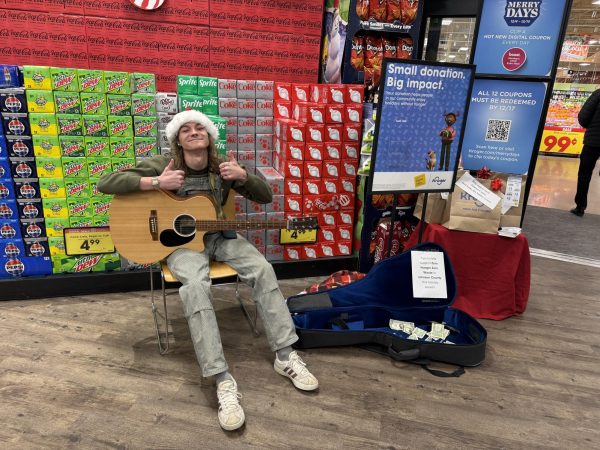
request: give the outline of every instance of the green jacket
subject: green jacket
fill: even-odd
[[[139,191],[140,178],[145,177],[151,177],[160,175],[168,164],[171,158],[167,155],[161,155],[143,160],[134,168],[108,174],[101,177],[98,183],[98,190],[106,194],[121,194],[132,192]],[[238,193],[248,199],[255,202],[264,204],[272,202],[272,193],[265,181],[255,175],[248,173],[248,178],[246,182],[242,184],[234,181],[232,188]],[[216,174],[209,172],[210,182],[213,196],[217,205],[218,212],[218,217],[224,217],[221,209],[222,197],[222,191],[221,189],[222,179]]]

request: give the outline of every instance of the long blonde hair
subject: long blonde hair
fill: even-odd
[[[183,170],[187,176],[189,169],[185,163],[182,146],[178,143],[176,138],[170,145],[171,155],[174,162],[174,168],[177,170]],[[219,156],[214,142],[212,137],[208,135],[209,140],[208,151],[208,167],[209,171],[218,174],[220,173],[219,166],[223,161]],[[178,138],[179,133],[178,131],[177,136]]]

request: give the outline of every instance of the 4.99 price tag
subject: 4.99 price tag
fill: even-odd
[[[65,252],[68,256],[74,256],[95,254],[108,253],[113,253],[115,249],[111,236],[109,227],[84,227],[80,228],[64,228]]]

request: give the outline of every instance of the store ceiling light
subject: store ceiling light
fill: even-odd
[[[460,51],[468,51],[468,47],[461,47],[457,50]]]
[[[589,63],[581,63],[578,65],[583,66],[588,66],[591,64]]]
[[[456,59],[456,55],[448,55],[448,58],[454,59],[455,57]]]
[[[452,23],[452,19],[449,19],[445,18],[447,19],[442,19],[442,25],[448,26],[449,25]]]
[[[596,5],[600,5],[600,0],[596,0],[592,1],[592,4]]]

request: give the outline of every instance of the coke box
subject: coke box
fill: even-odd
[[[238,163],[255,167],[256,166],[255,161],[255,152],[253,151],[239,151],[238,149],[237,155],[237,159]]]
[[[237,98],[237,105],[238,117],[256,117],[256,106],[255,99],[241,99]]]
[[[343,160],[341,166],[341,177],[355,177],[357,174],[358,164],[358,160]]]
[[[298,245],[285,245],[284,247],[283,245],[284,257],[284,261],[295,261],[303,259],[302,248],[302,246]]]
[[[304,152],[306,161],[322,161],[324,152],[324,145],[320,143],[307,143],[305,147],[305,151]]]
[[[267,117],[258,116],[257,114],[256,121],[256,133],[273,134],[274,130],[274,120],[272,116],[271,117],[265,116]]]
[[[327,160],[323,162],[323,169],[324,177],[331,178],[339,178],[341,171],[340,167],[341,163],[340,160]]]
[[[319,250],[319,257],[329,257],[340,256],[337,252],[337,245],[334,244],[336,243],[320,243],[318,244]]]
[[[22,256],[25,254],[24,242],[20,239],[0,239],[0,258],[12,258]]]
[[[339,211],[338,214],[337,212],[338,216],[336,219],[336,223],[338,226],[347,225],[353,226],[353,212],[352,208],[347,210]]]
[[[266,247],[266,252],[265,256],[268,261],[283,261],[284,257],[284,246],[280,245],[271,245],[267,244]]]
[[[339,183],[341,187],[341,191],[343,192],[350,193],[355,193],[356,191],[356,177],[343,177],[345,178],[340,178]]]
[[[280,241],[280,230],[270,229],[266,231],[266,244],[267,246],[272,245],[279,245]]]
[[[275,119],[292,119],[292,101],[287,101],[279,100],[275,102],[273,114]]]
[[[352,242],[353,241],[350,240],[346,241],[341,241],[337,242],[338,257],[339,256],[347,256],[351,255],[352,251]]]
[[[291,83],[279,82],[274,82],[274,99],[279,101],[279,100],[292,102],[292,94]]]
[[[284,198],[284,212],[302,213],[303,196],[301,195],[285,195]]]
[[[238,133],[241,134],[256,134],[256,122],[255,117],[238,117],[237,123]]]
[[[320,180],[314,179],[305,179],[301,182],[303,183],[302,190],[303,194],[307,195],[310,194],[316,195],[324,193],[322,187]]]
[[[327,93],[329,89],[329,85],[323,84],[312,84],[310,90],[311,88],[311,93],[310,98],[312,102],[323,104],[327,104],[327,98],[328,94]]]
[[[333,227],[329,226],[327,227],[321,227],[318,229],[317,236],[317,242],[335,242],[336,238],[336,227]]]
[[[284,212],[284,195],[274,195],[273,194],[271,203],[266,204],[265,207],[265,211],[268,213],[280,212]]]
[[[347,91],[345,85],[341,84],[330,84],[328,90],[326,91],[327,99],[326,103],[331,104],[342,104],[346,103]]]
[[[266,216],[266,220],[273,222],[282,222],[286,220],[285,214],[284,211],[280,211],[282,212],[267,212]],[[289,214],[292,215],[294,214]],[[278,231],[280,230],[275,230]]]
[[[325,124],[325,141],[334,142],[342,142],[343,130],[343,125]]]
[[[22,276],[28,276],[47,275],[52,274],[52,263],[50,257],[31,257],[21,256],[17,258],[0,258],[0,278],[14,278]]]
[[[235,213],[237,214],[242,213],[246,213],[247,211],[247,205],[246,198],[238,194],[235,194]]]
[[[326,123],[331,124],[341,124],[344,122],[345,114],[345,106],[336,104],[329,104],[325,106],[325,117]]]
[[[250,243],[251,243],[256,247],[262,247],[266,245],[266,234],[265,230],[248,230],[247,239]]]
[[[342,144],[338,142],[326,142],[324,145],[325,151],[324,155],[324,159],[331,160],[340,160],[342,153]]]
[[[319,227],[336,226],[338,226],[337,225],[339,221],[339,217],[338,213],[334,212],[328,212],[326,211],[319,214],[318,214],[317,218]]]
[[[256,99],[256,116],[272,116],[274,112],[274,101],[271,99]]]
[[[313,213],[327,211],[335,211],[339,209],[339,205],[338,198],[337,194],[326,194],[314,195],[310,194],[308,195],[304,195],[303,213]]]
[[[322,175],[323,166],[321,161],[308,161],[304,163],[304,175],[305,179],[321,179]]]
[[[325,112],[326,106],[322,104],[314,103],[294,103],[293,112],[293,118],[298,121],[305,123],[317,124],[321,124],[325,123]]]
[[[256,89],[255,80],[237,80],[237,98],[255,99],[256,97],[255,93]]]
[[[238,118],[236,117],[226,117],[226,133],[237,134],[238,132]]]
[[[218,79],[217,85],[218,93],[218,98],[237,98],[237,80],[233,79]]]
[[[251,223],[254,224],[258,222],[264,222],[266,219],[266,213],[264,212],[258,212],[256,213],[247,213],[246,216],[246,220]],[[256,224],[254,227],[256,228]]]
[[[306,126],[296,121],[287,119],[275,119],[275,134],[281,141],[301,143],[305,142],[306,130]]]
[[[267,134],[257,133],[256,136],[256,150],[265,150],[272,151],[273,149],[273,134]]]
[[[335,238],[336,241],[341,240],[352,240],[352,234],[353,230],[352,226],[346,225],[342,226],[339,226],[334,228]]]
[[[272,159],[273,152],[270,150],[261,150],[257,149],[256,152],[256,166],[259,167],[271,167],[273,163],[273,157]]]
[[[356,124],[361,125],[362,123],[362,104],[348,104],[344,106],[344,122]]]
[[[256,213],[261,213],[265,212],[265,205],[263,204],[248,200],[247,203],[247,214]]]
[[[325,137],[325,125],[321,124],[306,124],[306,130],[307,142],[312,143],[322,143],[326,140]]]
[[[344,124],[343,139],[344,142],[360,142],[360,136],[361,126],[359,125],[345,123],[347,124]]]
[[[231,133],[227,133],[226,136],[226,148],[228,152],[231,151],[237,152],[238,148],[237,143],[238,137],[237,133],[235,134]]]
[[[303,194],[303,188],[302,186],[303,180],[295,179],[286,179],[284,185],[284,193],[286,196],[289,195],[299,195]]]
[[[318,250],[319,246],[318,244],[311,244],[305,245],[307,244],[303,245],[302,246],[302,251],[303,259],[317,259],[319,254]]]
[[[237,109],[238,103],[236,97],[230,98],[225,97],[223,98],[219,97],[218,102],[219,116],[224,117],[237,117],[238,110]]]
[[[341,146],[342,150],[342,159],[356,159],[356,161],[359,157],[359,144],[357,143],[345,143]]]
[[[0,200],[0,219],[9,219],[13,220],[19,218],[19,213],[16,201],[14,200]]]
[[[310,84],[305,84],[295,83],[292,85],[291,92],[292,95],[291,100],[294,102],[308,102],[310,98]]]
[[[274,81],[268,81],[256,80],[256,92],[255,94],[257,99],[268,99],[273,100],[274,96]]]
[[[326,194],[330,193],[328,194],[340,193],[341,191],[340,185],[339,183],[339,179],[335,178],[325,178],[321,180],[321,193]]]
[[[274,168],[268,167],[258,167],[257,170],[257,175],[267,183],[271,189],[273,195],[279,195],[284,193],[284,177],[278,172]]]
[[[295,143],[281,142],[280,147],[281,151],[280,154],[282,158],[285,162],[302,161],[304,160],[305,149],[305,145],[301,143]]]
[[[249,152],[254,152],[256,148],[255,146],[256,144],[255,139],[255,134],[252,133],[248,134],[238,134],[237,145],[238,152],[242,151]]]
[[[361,104],[361,107],[364,100],[364,85],[346,85],[347,99],[346,97],[347,103]]]

